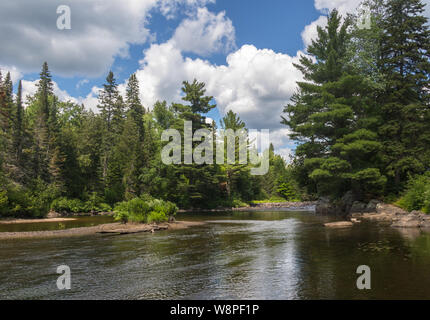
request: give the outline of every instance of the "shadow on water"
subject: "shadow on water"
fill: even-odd
[[[323,223],[332,219],[305,212],[278,212],[245,212],[202,214],[181,214],[178,219],[209,221],[206,225],[185,230],[147,234],[116,236],[98,236],[75,238],[1,241],[0,246],[0,298],[39,299],[263,299],[364,299],[430,298],[430,234],[419,231],[401,231],[373,224],[364,223],[349,229],[334,230],[324,228]],[[56,267],[63,264],[70,266],[72,273],[72,291],[59,291],[56,287]],[[372,290],[362,292],[356,288],[356,270],[359,265],[368,265],[372,271]]]

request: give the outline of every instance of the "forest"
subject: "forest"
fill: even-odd
[[[318,38],[314,40],[296,66],[303,74],[303,80],[279,119],[292,131],[290,138],[298,144],[290,164],[275,152],[272,144],[269,150],[270,170],[264,177],[250,175],[252,165],[234,164],[216,165],[165,165],[161,160],[161,150],[166,143],[161,140],[162,131],[171,128],[183,131],[184,121],[191,121],[195,130],[206,128],[217,134],[217,123],[207,123],[205,114],[216,107],[214,97],[206,95],[205,84],[196,80],[182,83],[183,101],[170,104],[161,100],[153,106],[143,106],[140,99],[139,82],[134,74],[129,77],[125,96],[120,95],[114,74],[110,71],[99,95],[98,112],[89,111],[85,106],[59,100],[53,93],[53,82],[47,62],[43,64],[36,94],[23,98],[21,81],[14,89],[9,72],[0,78],[0,216],[44,217],[50,210],[76,212],[108,212],[117,204],[140,197],[169,201],[181,208],[209,208],[242,206],[253,201],[312,200],[324,196],[336,199],[351,191],[357,200],[382,199],[412,209],[430,211],[430,111],[429,107],[430,37],[428,20],[424,15],[424,5],[421,0],[369,0],[364,3],[371,11],[372,20],[369,28],[360,28],[360,14],[341,17],[335,9],[329,13],[327,27],[318,27]],[[222,129],[243,129],[247,126],[232,109],[219,121]]]
[[[162,130],[176,128],[183,134],[184,121],[192,121],[193,130],[208,128],[216,135],[216,123],[207,124],[204,114],[217,106],[211,104],[213,97],[205,96],[205,84],[197,81],[190,83],[184,82],[182,87],[184,103],[173,103],[169,107],[165,101],[157,102],[150,110],[141,104],[139,85],[135,75],[129,78],[125,97],[120,95],[114,74],[110,72],[99,95],[98,112],[94,113],[81,105],[61,101],[54,95],[52,78],[47,63],[43,63],[36,95],[22,98],[22,85],[20,81],[15,96],[9,72],[1,82],[0,118],[1,128],[0,215],[5,216],[28,217],[43,217],[51,210],[62,212],[107,212],[118,203],[118,211],[127,204],[121,203],[140,197],[171,202],[182,208],[210,208],[240,206],[249,201],[270,198],[290,200],[297,197],[284,159],[274,153],[273,145],[270,149],[270,171],[264,176],[252,176],[250,172],[252,165],[243,164],[207,165],[165,165],[161,159],[161,149],[168,142],[161,142]],[[223,129],[244,130],[245,125],[236,114],[230,110],[221,121]]]

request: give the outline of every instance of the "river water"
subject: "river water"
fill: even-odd
[[[18,240],[4,240],[0,242],[0,299],[7,299],[355,299],[430,299],[430,233],[414,230],[398,230],[370,223],[364,223],[349,229],[327,229],[322,225],[331,218],[317,216],[311,212],[243,212],[219,214],[196,214],[179,216],[180,220],[207,220],[207,225],[177,231],[117,236],[94,236],[73,238]],[[58,291],[56,284],[57,278],[56,268],[61,265],[70,266],[72,277],[72,290]],[[371,267],[371,290],[358,290],[356,285],[357,277],[356,270],[361,264]]]

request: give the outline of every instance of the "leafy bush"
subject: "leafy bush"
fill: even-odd
[[[35,180],[28,189],[17,185],[6,185],[6,189],[0,192],[0,216],[10,216],[24,218],[30,218],[28,217],[36,218],[43,217],[48,213],[52,200],[59,195],[59,190],[53,185],[47,185],[40,180]]]
[[[423,175],[421,176],[411,177],[409,181],[405,192],[403,195],[395,204],[404,209],[410,211],[416,210],[420,210],[426,213],[430,213],[430,175]]]
[[[232,202],[232,207],[235,208],[248,207],[250,206],[246,203],[238,199],[234,199]]]
[[[117,204],[114,209],[114,216],[117,221],[128,222],[128,221],[142,223],[164,222],[169,220],[169,216],[174,216],[178,209],[176,205],[170,202],[165,201],[157,199],[149,199],[146,195],[145,199],[139,198],[135,198],[129,201],[122,202]]]
[[[110,206],[104,203],[102,203],[102,199],[97,197],[97,195],[93,194],[88,201],[85,202],[79,199],[69,199],[64,197],[55,199],[51,205],[51,210],[62,213],[80,213],[101,212],[108,212],[112,210]]]

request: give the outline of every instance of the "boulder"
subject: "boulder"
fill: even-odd
[[[332,204],[328,198],[321,198],[317,203],[315,209],[316,214],[323,215],[327,215],[334,214],[335,210],[335,206]]]
[[[381,203],[381,201],[377,200],[371,200],[367,205],[365,210],[366,210],[367,213],[376,212],[377,210],[377,205]]]
[[[401,228],[416,228],[420,227],[422,223],[420,218],[418,215],[414,214],[409,214],[396,221],[392,224],[392,227]]]
[[[326,227],[329,228],[348,228],[353,226],[353,223],[348,221],[342,221],[340,222],[327,223],[323,225]]]
[[[366,211],[367,207],[367,204],[362,202],[356,201],[352,203],[352,205],[349,212],[351,213],[349,214],[359,213],[363,213],[368,211]]]
[[[408,213],[408,212],[400,208],[393,205],[380,203],[376,205],[376,210],[378,214],[396,215],[407,215]]]
[[[61,217],[61,214],[58,213],[54,211],[50,211],[47,215],[46,218],[50,219],[54,218],[58,218]]]

